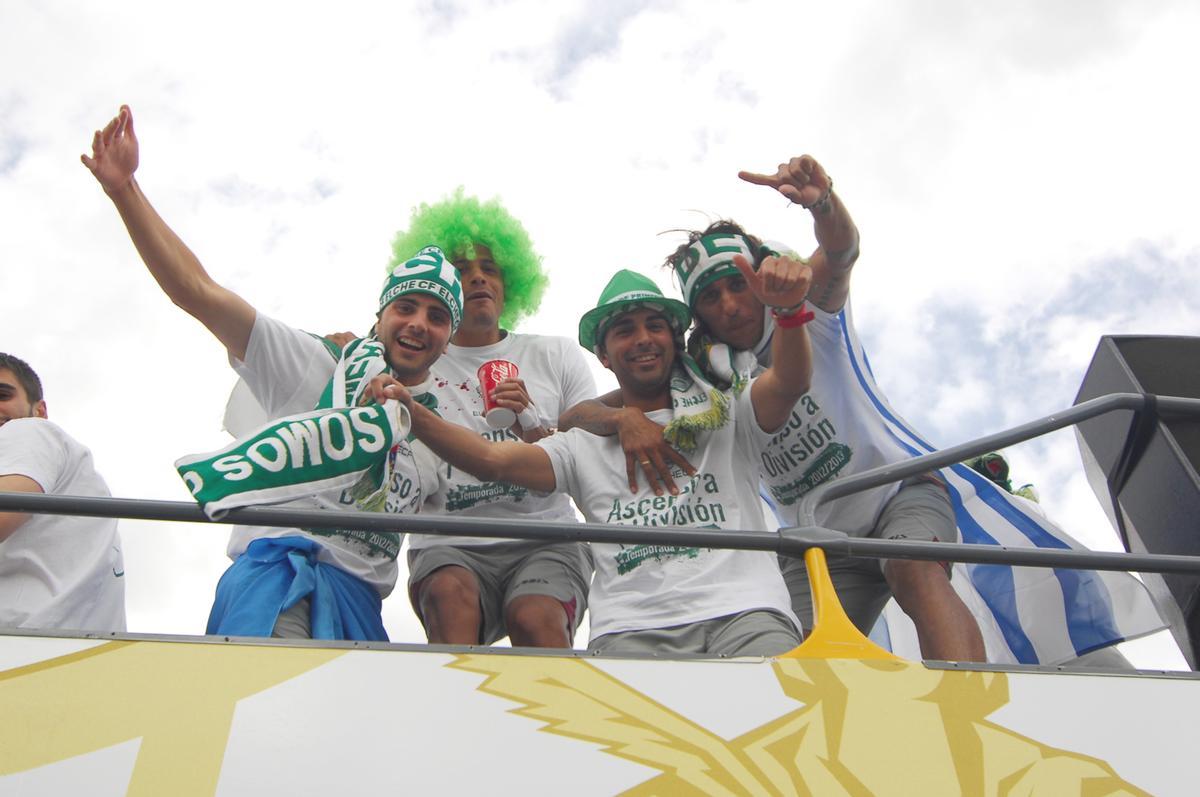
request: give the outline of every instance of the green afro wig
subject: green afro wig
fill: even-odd
[[[541,258],[535,251],[526,229],[494,198],[485,202],[471,196],[465,196],[461,185],[453,195],[432,205],[423,203],[413,210],[408,229],[399,231],[393,239],[390,268],[412,257],[414,253],[429,245],[436,245],[452,260],[463,257],[475,258],[474,245],[481,244],[489,248],[502,276],[505,295],[504,307],[499,322],[501,328],[512,329],[524,318],[536,312],[549,280],[542,269]]]

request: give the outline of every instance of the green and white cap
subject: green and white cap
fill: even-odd
[[[399,297],[411,293],[425,293],[441,300],[450,313],[452,330],[458,327],[462,319],[463,293],[457,270],[445,257],[441,249],[435,246],[428,246],[421,250],[412,258],[395,266],[385,281],[380,297],[379,308],[380,312]]]
[[[753,245],[746,236],[734,233],[713,233],[699,238],[673,261],[674,272],[685,301],[689,307],[694,308],[696,299],[702,290],[720,278],[739,274],[733,262],[734,257],[740,254],[752,265],[756,264],[757,259]]]
[[[628,270],[621,270],[616,273],[602,291],[596,306],[583,315],[579,324],[579,342],[586,349],[598,354],[598,349],[603,340],[605,329],[616,317],[638,309],[652,309],[664,313],[677,333],[681,336],[691,323],[691,314],[686,305],[675,299],[666,298],[653,280],[641,274]]]

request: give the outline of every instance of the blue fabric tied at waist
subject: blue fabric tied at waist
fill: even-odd
[[[303,536],[255,539],[220,578],[206,631],[210,635],[250,636],[270,637],[279,615],[307,596],[311,605],[310,619],[312,638],[327,640],[388,641],[381,614],[382,599],[374,587],[330,564],[318,561],[319,543]]]

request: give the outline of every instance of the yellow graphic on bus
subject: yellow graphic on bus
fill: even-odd
[[[274,686],[343,655],[345,650],[116,641],[0,673],[0,703],[7,717],[0,724],[0,775],[12,774],[140,738],[141,743],[127,793],[133,797],[157,795],[212,795],[216,789],[236,703],[241,699]]]
[[[784,693],[805,705],[731,741],[720,737],[584,660],[472,655],[461,655],[449,666],[487,676],[480,690],[521,704],[513,713],[544,723],[544,731],[601,745],[605,752],[663,772],[625,793],[629,795],[852,795],[927,794],[1007,795],[1012,794],[1146,795],[1097,758],[1048,746],[985,719],[1008,702],[1008,679],[1004,673],[930,670],[919,664],[897,661],[780,659],[772,665]]]

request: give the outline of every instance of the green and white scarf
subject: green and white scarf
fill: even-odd
[[[184,457],[175,463],[179,473],[206,514],[214,520],[233,508],[278,503],[330,490],[349,489],[357,508],[375,512],[383,508],[391,473],[390,448],[407,437],[412,424],[407,408],[395,400],[381,405],[368,402],[363,392],[373,377],[386,371],[383,343],[374,338],[356,340],[346,347],[315,410],[274,420],[217,451]]]
[[[769,355],[774,329],[774,322],[768,309],[764,308],[764,333],[752,350],[739,350],[719,341],[706,331],[694,330],[688,339],[687,351],[706,378],[720,390],[732,390],[735,395],[739,395],[759,369],[762,362],[769,362]]]
[[[700,366],[690,356],[681,353],[671,376],[670,389],[672,399],[673,417],[664,430],[664,439],[682,451],[688,452],[696,450],[700,433],[715,431],[725,426],[730,418],[729,406],[731,398],[737,396],[713,385],[705,376]]]
[[[764,240],[758,247],[747,236],[730,233],[717,233],[698,238],[674,263],[675,273],[685,300],[693,312],[701,291],[716,280],[739,273],[733,265],[733,257],[740,254],[753,264],[767,255],[784,256],[809,262],[792,247],[779,241]],[[774,324],[769,308],[763,307],[763,335],[752,350],[736,350],[705,332],[694,331],[688,341],[687,351],[706,377],[720,390],[733,390],[734,395],[740,394],[763,362],[768,362]]]
[[[728,404],[731,397],[735,398],[741,394],[761,368],[760,353],[769,350],[774,329],[774,323],[765,310],[764,333],[754,350],[738,350],[717,341],[706,333],[694,332],[688,340],[687,353],[679,356],[683,367],[672,380],[671,389],[676,416],[664,431],[664,437],[682,451],[695,448],[697,432],[722,428],[728,421]],[[700,394],[710,397],[707,402],[700,398]]]

